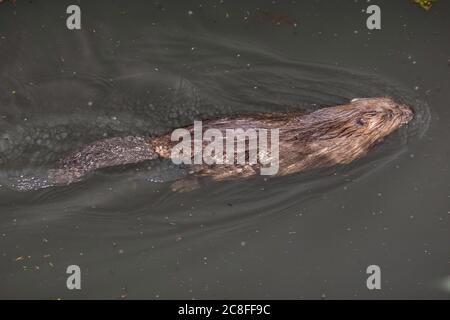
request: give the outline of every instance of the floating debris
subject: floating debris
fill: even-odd
[[[431,9],[432,5],[437,1],[435,0],[414,0],[414,3],[417,4],[427,11]]]

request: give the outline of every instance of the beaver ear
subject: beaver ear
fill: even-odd
[[[366,122],[363,118],[358,118],[357,117],[356,122],[357,125],[362,127],[363,126],[367,123]]]

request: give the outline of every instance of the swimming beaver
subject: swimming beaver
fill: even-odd
[[[226,129],[247,128],[279,129],[279,167],[278,176],[292,174],[309,169],[349,163],[365,155],[371,147],[398,128],[413,119],[413,111],[408,107],[397,103],[388,97],[354,99],[348,104],[325,108],[309,113],[294,112],[280,113],[267,113],[227,117],[203,121],[202,131],[212,128],[225,132]],[[95,142],[61,160],[57,168],[49,172],[49,180],[56,184],[69,184],[79,180],[89,172],[101,168],[141,162],[161,157],[170,158],[172,149],[178,142],[170,140],[172,134],[168,133],[151,140],[141,137],[116,137]],[[261,168],[261,164],[221,164],[197,164],[191,166],[190,176],[176,182],[171,186],[175,190],[190,190],[198,187],[198,177],[209,176],[214,180],[231,180],[258,174]],[[192,132],[194,127],[189,125],[186,129]]]

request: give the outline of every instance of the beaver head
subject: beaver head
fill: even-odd
[[[324,108],[292,120],[296,129],[286,133],[287,140],[293,141],[298,146],[306,147],[301,153],[299,164],[295,164],[295,159],[289,155],[286,164],[294,171],[308,167],[320,167],[335,164],[341,164],[348,163],[366,154],[371,147],[398,128],[412,120],[413,112],[409,107],[397,103],[389,97],[354,99],[348,104]]]

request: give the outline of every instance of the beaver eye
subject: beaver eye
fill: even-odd
[[[390,119],[394,118],[393,117],[393,113],[394,112],[390,111],[387,113],[387,117]]]
[[[359,119],[356,119],[356,124],[359,126],[364,126],[366,123],[367,122],[363,119],[361,118],[357,118]]]

